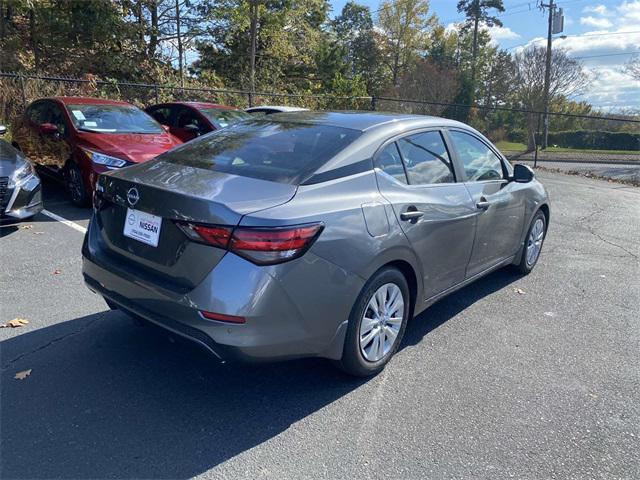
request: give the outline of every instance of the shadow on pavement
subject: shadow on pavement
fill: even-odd
[[[409,323],[404,336],[401,349],[419,343],[429,333],[482,298],[505,287],[522,277],[506,268],[502,268],[435,303]]]
[[[324,360],[306,360],[266,365],[241,365],[219,364],[209,355],[188,343],[174,342],[160,329],[136,327],[120,312],[107,311],[43,328],[1,342],[2,371],[1,412],[3,460],[1,478],[187,478],[197,475],[277,435],[293,424],[356,389],[367,380],[346,377]],[[416,344],[426,335],[480,298],[509,284],[519,277],[501,270],[434,305],[410,324],[405,335],[404,346]],[[13,378],[16,372],[32,368],[31,376],[21,381]]]

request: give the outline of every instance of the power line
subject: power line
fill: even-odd
[[[628,52],[618,53],[611,53],[594,55],[573,57],[571,58],[578,59],[587,59],[591,58],[608,57],[619,56],[628,55],[632,55],[640,53],[640,49],[639,51]]]

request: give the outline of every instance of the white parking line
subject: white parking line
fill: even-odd
[[[64,224],[84,234],[87,230],[86,228],[76,223],[66,219],[60,216],[45,209],[40,212],[52,219]]]

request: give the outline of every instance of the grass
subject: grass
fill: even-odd
[[[640,151],[626,150],[608,150],[586,149],[578,149],[559,147],[549,147],[545,150],[548,152],[563,152],[586,153],[615,154],[640,154]],[[496,147],[502,151],[526,151],[526,145],[522,143],[503,141],[496,142]]]

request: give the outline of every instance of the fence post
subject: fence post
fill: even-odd
[[[372,111],[376,111],[377,105],[377,100],[375,96],[373,94],[371,97],[371,109]]]
[[[155,103],[157,104],[161,103],[159,101],[159,89],[157,84],[154,84],[155,98]]]
[[[25,108],[27,104],[26,98],[25,83],[25,79],[24,75],[20,75],[19,77],[20,81],[21,91],[22,96],[23,108]]]
[[[252,107],[253,107],[253,94],[252,92],[248,92],[247,94],[248,100],[248,104],[249,108]]]

